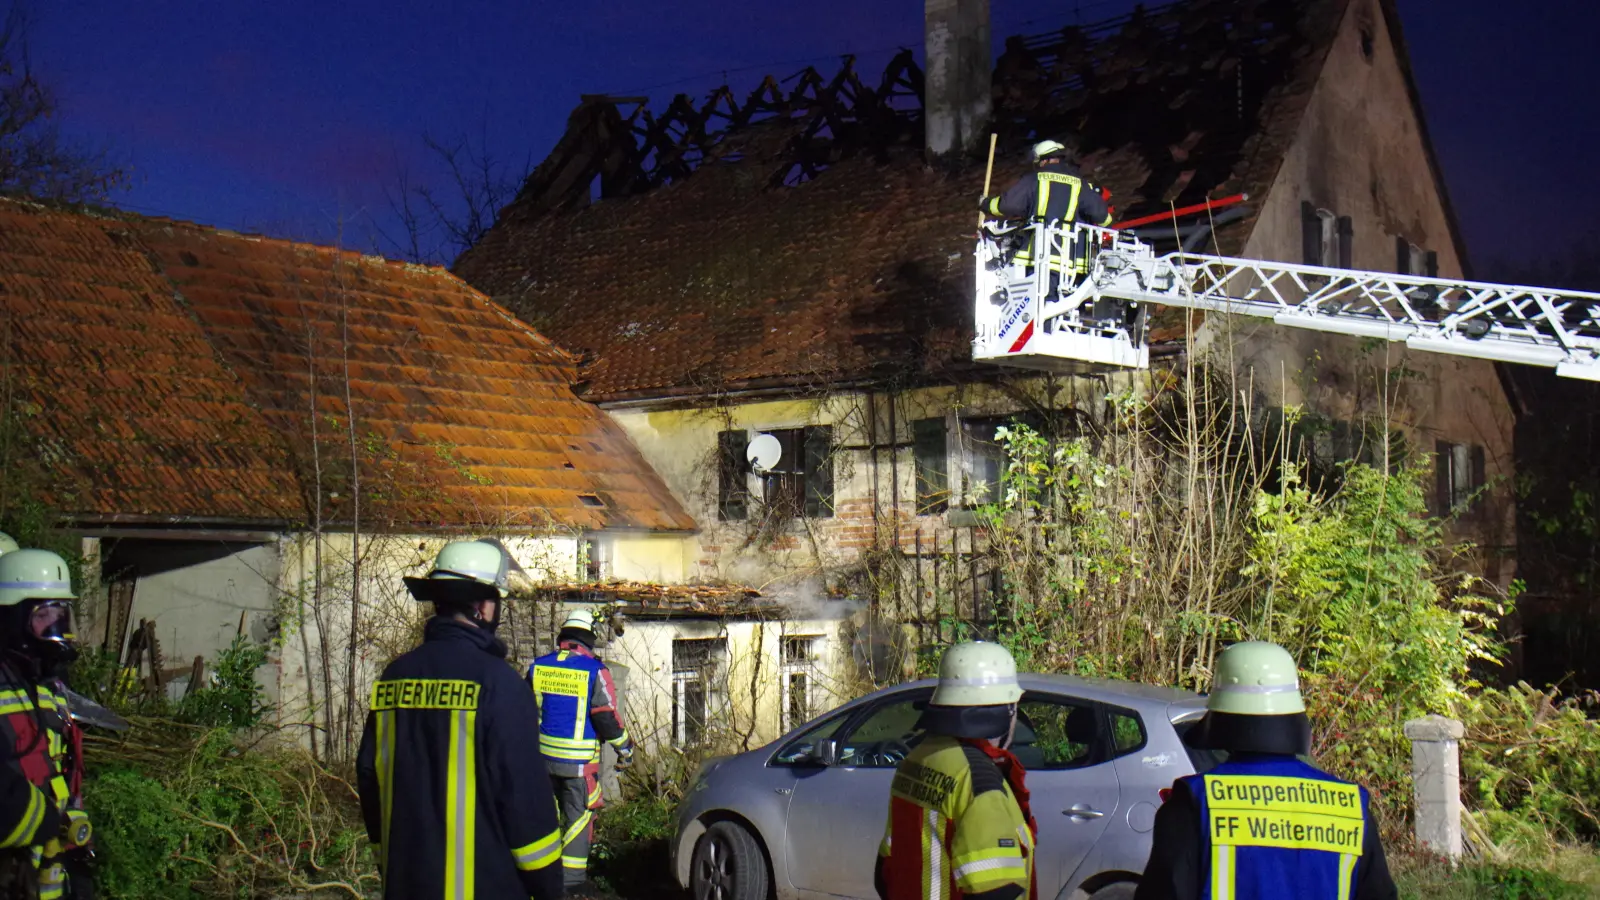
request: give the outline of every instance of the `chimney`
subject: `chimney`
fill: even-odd
[[[992,109],[992,60],[990,38],[989,0],[925,0],[925,72],[924,105],[926,153],[930,159],[979,154],[985,145]]]

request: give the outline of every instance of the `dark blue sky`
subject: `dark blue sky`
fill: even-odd
[[[331,242],[372,250],[375,220],[388,216],[384,192],[403,166],[420,178],[437,178],[420,138],[425,131],[444,137],[485,132],[491,150],[506,160],[542,159],[558,137],[580,93],[647,93],[662,102],[679,90],[702,94],[725,79],[747,90],[764,70],[787,76],[810,60],[831,69],[831,56],[852,51],[875,73],[898,45],[920,46],[922,3],[917,0],[809,0],[803,3],[712,0],[568,2],[362,0],[180,1],[49,0],[32,6],[34,64],[59,93],[68,132],[107,142],[134,168],[134,187],[115,201],[126,208],[281,236]],[[1586,233],[1600,202],[1595,150],[1600,141],[1600,4],[1589,0],[1399,0],[1430,127],[1475,263],[1567,245]],[[1132,2],[991,0],[996,34],[1040,31],[1073,20],[1094,21],[1132,9]]]

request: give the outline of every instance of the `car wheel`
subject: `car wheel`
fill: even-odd
[[[1116,882],[1097,890],[1090,896],[1090,900],[1133,900],[1137,886],[1131,882]]]
[[[697,843],[692,860],[690,886],[694,900],[767,900],[769,876],[764,854],[754,836],[744,827],[734,822],[724,821],[713,824]]]

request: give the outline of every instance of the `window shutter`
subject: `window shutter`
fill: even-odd
[[[948,507],[947,428],[946,420],[942,417],[916,420],[912,424],[915,465],[917,481],[917,514],[932,514],[942,512]]]
[[[749,494],[748,475],[749,468],[746,454],[748,435],[744,430],[721,431],[718,435],[718,519],[724,521],[741,521],[747,519]]]
[[[1450,513],[1452,505],[1451,475],[1452,459],[1452,445],[1446,441],[1438,440],[1436,444],[1435,469],[1436,482],[1435,503],[1435,514],[1443,517]]]
[[[1410,243],[1404,237],[1396,236],[1396,274],[1411,274]]]
[[[1340,216],[1337,220],[1338,250],[1337,254],[1338,266],[1342,268],[1352,268],[1353,252],[1353,222],[1350,216]]]
[[[1438,264],[1436,251],[1427,251],[1425,255],[1425,271],[1427,278],[1438,278]]]
[[[831,517],[834,513],[834,494],[831,426],[811,426],[804,429],[804,480],[805,486],[804,513],[807,518],[820,518]]]
[[[1321,265],[1322,228],[1321,219],[1317,214],[1315,206],[1310,201],[1302,201],[1303,254],[1303,263],[1309,265]]]

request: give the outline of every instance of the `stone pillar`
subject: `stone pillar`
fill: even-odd
[[[925,65],[924,106],[926,151],[930,158],[961,154],[976,155],[987,147],[986,136],[992,110],[992,49],[990,45],[989,0],[925,0]]]
[[[1463,811],[1460,789],[1459,743],[1465,732],[1461,721],[1435,715],[1405,722],[1404,734],[1412,743],[1415,814],[1415,834],[1419,847],[1453,861],[1459,860],[1463,852]]]

